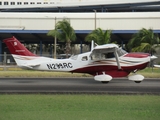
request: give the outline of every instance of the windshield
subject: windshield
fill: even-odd
[[[119,56],[121,56],[127,53],[126,51],[121,48],[118,48],[117,52]]]

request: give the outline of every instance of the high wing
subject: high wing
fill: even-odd
[[[104,45],[100,45],[99,47],[99,45],[94,48],[91,53],[90,56],[92,59],[97,59],[101,60],[109,58],[111,58],[115,57],[116,59],[117,64],[118,68],[118,69],[122,69],[121,68],[119,61],[119,58],[117,52],[119,47],[115,44],[106,44]]]

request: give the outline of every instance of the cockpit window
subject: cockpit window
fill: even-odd
[[[121,56],[127,53],[126,51],[121,48],[118,48],[117,52],[119,56]]]
[[[114,58],[115,57],[114,52],[109,52],[107,53],[97,53],[93,54],[89,57],[91,57],[91,60],[104,60],[110,58]]]
[[[114,58],[115,57],[113,52],[109,52],[111,53],[106,53],[104,54],[105,58]]]

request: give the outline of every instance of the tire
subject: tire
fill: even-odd
[[[100,81],[105,84],[109,83],[109,81]]]
[[[136,83],[141,83],[141,81],[133,81]]]

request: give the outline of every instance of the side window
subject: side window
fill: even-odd
[[[0,2],[0,5],[2,5],[2,2]]]
[[[114,58],[115,57],[113,52],[105,54],[105,58]]]
[[[87,61],[88,59],[87,55],[86,57],[85,55],[83,58],[82,56],[82,61]]]

